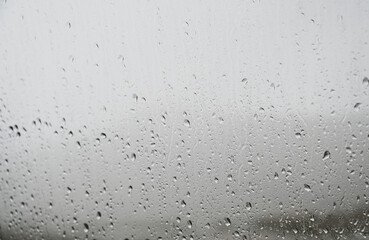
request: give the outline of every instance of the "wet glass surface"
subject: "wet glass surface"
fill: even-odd
[[[366,239],[369,234],[369,44],[369,3],[365,1],[180,1],[8,1],[0,0],[0,239],[320,239]]]

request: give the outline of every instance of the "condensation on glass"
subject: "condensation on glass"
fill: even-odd
[[[0,239],[315,239],[362,239],[369,236],[369,6],[367,1],[186,1],[21,1],[1,0],[0,7]]]

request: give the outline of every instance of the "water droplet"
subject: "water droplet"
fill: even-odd
[[[246,210],[250,211],[252,208],[252,204],[250,202],[246,202]]]
[[[187,225],[187,226],[190,230],[192,227],[192,221],[190,220],[188,220]]]
[[[221,117],[218,118],[220,124],[222,124],[224,121],[225,120]]]
[[[225,224],[227,227],[231,225],[231,220],[229,218],[225,218]]]
[[[365,86],[369,86],[369,81],[368,77],[364,77],[362,81],[362,82]]]
[[[84,223],[84,231],[86,234],[89,230],[89,225],[86,223]]]
[[[330,158],[330,153],[328,150],[324,152],[323,157],[323,161],[324,161]]]
[[[190,121],[187,119],[185,119],[184,122],[184,124],[186,127],[190,127]]]
[[[138,95],[137,94],[133,94],[133,99],[134,97],[135,102],[138,102]]]
[[[346,149],[346,153],[351,154],[352,154],[352,151],[350,147],[346,147],[345,151]]]
[[[362,103],[357,103],[354,105],[354,109],[357,111],[358,111],[361,104]]]

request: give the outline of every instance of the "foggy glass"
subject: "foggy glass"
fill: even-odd
[[[320,1],[191,1],[85,1],[52,1],[0,0],[0,239],[320,239],[364,239],[369,236],[369,2],[364,0]]]

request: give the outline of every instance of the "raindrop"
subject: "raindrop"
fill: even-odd
[[[304,189],[308,192],[312,191],[311,190],[311,187],[307,184],[304,184]]]
[[[224,121],[225,120],[221,117],[218,118],[220,124],[222,124]]]
[[[135,102],[138,102],[138,95],[137,94],[133,94],[133,99],[134,97]]]
[[[362,103],[356,103],[354,106],[354,108],[356,111],[360,109],[359,108],[361,104]]]
[[[324,152],[323,157],[323,161],[324,161],[330,158],[330,153],[328,150]]]
[[[86,223],[84,223],[84,231],[86,234],[89,230],[89,225]]]
[[[252,204],[250,202],[246,202],[246,210],[250,211],[252,208]]]
[[[231,224],[231,220],[229,218],[225,218],[225,224],[228,228]]]
[[[368,77],[364,77],[362,81],[362,82],[365,86],[369,86],[369,81]]]
[[[190,230],[192,227],[192,221],[190,219],[187,223],[187,226]]]
[[[184,124],[186,127],[190,127],[190,121],[187,119],[185,119],[184,122]]]

